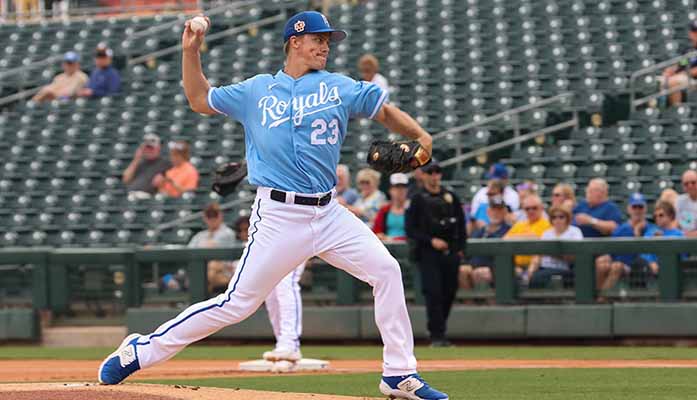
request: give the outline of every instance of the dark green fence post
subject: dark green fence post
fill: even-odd
[[[138,307],[142,305],[142,298],[141,274],[140,265],[136,259],[135,250],[127,258],[124,265],[124,282],[123,286],[124,296],[124,302],[126,307]]]
[[[207,276],[207,261],[199,259],[191,259],[188,264],[189,286],[190,299],[191,303],[196,303],[208,299]]]
[[[336,301],[337,305],[352,305],[357,303],[357,293],[358,281],[347,273],[337,268],[335,269],[337,276],[337,296]]]
[[[509,253],[510,254],[496,254],[494,260],[495,267],[494,272],[496,285],[495,286],[496,300],[497,304],[512,304],[516,302],[516,291],[517,283],[513,261],[513,255]]]
[[[48,273],[50,285],[49,296],[50,307],[53,312],[60,314],[68,311],[69,301],[69,291],[68,268],[65,264],[60,263],[58,264],[48,264]]]
[[[33,266],[32,277],[32,305],[34,309],[49,309],[49,281],[47,259],[48,259],[47,254],[41,262],[35,262]]]
[[[659,296],[662,301],[678,301],[681,297],[681,280],[682,274],[679,265],[679,254],[671,253],[658,253],[658,263],[660,267],[658,279],[659,292]]]
[[[582,253],[577,253],[574,262],[575,284],[575,291],[576,303],[585,304],[594,303],[595,299],[595,285],[596,281],[595,276],[595,264],[594,255],[590,253],[584,252]]]

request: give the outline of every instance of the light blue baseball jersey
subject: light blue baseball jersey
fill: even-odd
[[[208,96],[208,105],[214,110],[238,120],[244,126],[249,182],[255,185],[302,193],[317,193],[330,191],[336,184],[336,168],[340,155],[340,148],[346,135],[349,118],[355,116],[373,118],[387,99],[387,93],[373,83],[359,82],[340,74],[323,71],[312,71],[295,80],[281,70],[276,75],[261,74],[239,83],[210,89]]]

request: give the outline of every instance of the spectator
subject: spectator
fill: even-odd
[[[407,196],[410,200],[413,196],[424,188],[424,174],[421,168],[417,168],[417,169],[413,171],[413,176],[409,183]]]
[[[608,196],[608,184],[604,179],[598,178],[591,179],[586,188],[586,198],[579,203],[574,209],[574,224],[580,228],[583,234],[584,238],[595,237],[610,236],[621,222],[622,216],[620,209],[614,202],[609,201]]]
[[[152,133],[144,134],[142,143],[136,151],[133,159],[123,173],[122,180],[129,192],[135,193],[143,197],[147,197],[152,194],[156,193],[157,189],[152,183],[155,176],[165,172],[171,167],[171,163],[160,156],[161,144],[159,136]]]
[[[350,187],[351,182],[350,177],[350,171],[347,165],[343,164],[339,164],[336,171],[337,177],[336,192],[337,190],[337,198],[338,202],[345,206],[348,205],[353,205],[359,197],[358,192],[354,189]]]
[[[23,19],[31,19],[31,16],[38,15],[40,11],[39,6],[39,0],[14,0],[14,5],[18,20]]]
[[[574,190],[571,185],[564,183],[559,183],[553,188],[552,193],[551,202],[551,206],[565,207],[569,210],[573,210],[576,206],[576,199],[575,195]]]
[[[480,203],[477,209],[473,211],[470,219],[473,221],[470,231],[478,230],[489,224],[488,210],[489,202],[493,197],[502,198],[505,186],[500,179],[490,179],[487,184],[487,190],[486,194],[488,202]]]
[[[414,195],[406,212],[406,233],[411,242],[414,256],[418,266],[424,296],[426,301],[427,327],[433,347],[448,347],[451,343],[446,339],[447,321],[458,286],[458,269],[463,255],[466,238],[464,214],[460,201],[454,193],[441,187],[442,172],[438,163],[433,160],[422,168],[424,175],[424,190]]]
[[[407,175],[402,173],[395,173],[390,176],[389,202],[378,211],[373,228],[373,230],[382,241],[406,241],[405,222],[405,210],[407,206],[407,188],[409,179]]]
[[[170,154],[170,159],[172,167],[163,174],[159,174],[154,177],[152,182],[153,186],[157,187],[160,193],[166,194],[171,197],[179,197],[185,192],[195,190],[198,185],[199,174],[195,167],[190,163],[189,144],[185,141],[169,142]]]
[[[373,83],[382,89],[387,93],[389,92],[389,86],[385,77],[379,73],[379,63],[376,57],[370,54],[365,54],[359,59],[358,66],[359,71],[362,80]]]
[[[120,91],[121,81],[119,73],[112,65],[112,50],[102,43],[96,47],[95,64],[96,68],[92,72],[86,87],[77,92],[79,97],[101,97],[115,95]]]
[[[654,215],[654,220],[658,228],[654,231],[654,236],[671,237],[683,237],[684,235],[682,231],[677,228],[676,213],[674,206],[668,202],[659,200],[655,206]],[[657,277],[659,270],[658,257],[654,254],[642,254],[642,256],[648,263],[649,268],[646,272],[650,272],[652,277]]]
[[[248,216],[241,216],[234,222],[234,230],[237,240],[245,244],[248,240],[249,233],[250,221]]]
[[[677,197],[676,207],[678,223],[680,228],[687,237],[697,237],[697,171],[687,170],[682,174],[682,185],[685,192]]]
[[[475,230],[471,236],[473,238],[503,238],[511,227],[506,221],[506,217],[508,213],[508,208],[501,195],[490,197],[486,210],[488,223],[484,226]],[[460,276],[461,282],[465,282],[464,288],[485,284],[488,285],[493,281],[494,257],[490,256],[475,256],[470,259],[471,270],[465,266],[460,266]]]
[[[488,180],[497,179],[501,180],[504,185],[503,197],[511,212],[514,212],[518,210],[520,206],[520,201],[518,193],[508,184],[509,173],[504,164],[496,163],[491,166],[486,176]],[[485,186],[478,190],[472,199],[471,206],[471,210],[477,210],[480,205],[487,202],[487,198],[486,194],[489,188]]]
[[[670,203],[674,208],[677,206],[677,202],[679,194],[674,189],[670,188],[665,188],[661,193],[659,197],[658,201],[665,201]]]
[[[31,99],[36,102],[49,101],[55,99],[66,99],[75,96],[79,90],[84,87],[88,80],[87,76],[80,68],[80,59],[78,54],[72,51],[70,51],[64,54],[62,65],[63,72],[54,77],[52,83],[41,88],[37,94]]]
[[[235,240],[235,234],[224,222],[222,211],[217,203],[211,203],[204,209],[203,216],[203,220],[207,227],[207,229],[197,233],[193,236],[188,245],[191,248],[212,248],[228,246],[232,245]],[[233,264],[229,261],[217,260],[210,260],[207,264],[207,280],[209,293],[226,288],[234,272]]]
[[[691,58],[682,60],[677,64],[669,67],[664,70],[661,78],[661,85],[663,88],[667,87],[671,89],[678,87],[686,87],[682,90],[671,93],[668,97],[669,103],[673,105],[681,103],[683,99],[683,91],[687,90],[686,86],[689,81],[688,73],[693,78],[697,76],[697,57],[689,57]],[[697,20],[694,20],[689,23],[688,30],[689,28],[688,37],[690,42],[690,46],[683,49],[680,54],[685,54],[697,50]]]
[[[627,275],[633,270],[639,273],[648,268],[648,261],[638,254],[623,254],[619,255],[612,255],[609,270],[606,263],[596,261],[596,267],[597,287],[601,290],[605,290],[613,288],[617,282],[623,275]],[[655,225],[646,220],[647,204],[643,195],[639,193],[635,193],[630,196],[627,212],[629,216],[629,220],[618,227],[612,234],[613,237],[652,237],[658,229]]]
[[[368,224],[372,226],[376,215],[378,211],[387,200],[385,194],[378,190],[378,187],[381,174],[373,169],[365,168],[358,172],[357,177],[357,182],[360,193],[360,197],[353,205],[348,207],[355,215]]]
[[[534,256],[531,261],[529,270],[530,278],[529,286],[532,288],[543,288],[547,286],[553,276],[561,276],[564,281],[568,283],[573,275],[571,269],[570,263],[573,262],[573,256],[564,255],[557,257],[546,255],[541,256]],[[551,220],[552,227],[543,233],[541,239],[546,240],[578,240],[583,239],[583,234],[579,228],[571,225],[572,214],[569,208],[561,205],[551,206],[549,213]]]
[[[529,180],[527,180],[516,186],[516,190],[519,196],[520,201],[521,205],[526,197],[533,195],[538,196],[538,187],[536,183]],[[523,221],[527,219],[527,215],[523,210],[519,209],[509,215],[512,224],[518,221]],[[543,217],[548,220],[550,219],[547,214],[543,210]]]
[[[551,226],[549,222],[544,216],[544,206],[539,196],[535,195],[531,195],[526,197],[522,204],[522,208],[526,214],[526,220],[516,222],[506,234],[503,239],[515,240],[526,239],[539,239]],[[514,264],[516,268],[516,275],[525,281],[529,276],[527,269],[531,261],[532,256],[526,255],[516,255],[514,258]]]

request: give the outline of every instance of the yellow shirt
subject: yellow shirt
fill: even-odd
[[[504,238],[528,237],[532,236],[541,237],[544,232],[552,226],[546,218],[541,218],[532,224],[528,221],[517,221],[506,234]],[[530,263],[532,256],[528,255],[522,255],[520,256],[515,256],[514,263],[517,266],[522,267],[526,266]]]

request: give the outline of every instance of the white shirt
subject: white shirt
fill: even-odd
[[[541,237],[542,240],[556,240],[560,239],[577,240],[583,239],[583,235],[580,229],[576,226],[570,225],[562,234],[558,235],[553,227],[544,232]],[[561,270],[569,271],[570,267],[568,263],[562,259],[546,255],[543,255],[541,261],[541,268]]]
[[[387,79],[382,75],[378,73],[376,73],[373,77],[371,81],[370,82],[375,84],[382,89],[387,92],[389,92],[389,87]]]
[[[235,235],[231,228],[223,224],[215,231],[211,232],[207,229],[199,232],[193,236],[188,245],[191,248],[210,248],[228,246],[232,245],[235,241]]]
[[[519,209],[520,205],[519,194],[510,186],[505,186],[503,196],[504,201],[510,208],[514,212]],[[485,186],[480,188],[472,199],[471,205],[471,209],[474,214],[481,204],[488,204],[488,198],[487,194],[488,188],[489,187]]]
[[[676,214],[680,229],[684,231],[690,231],[697,230],[697,201],[692,200],[687,193],[678,196],[676,203]]]

